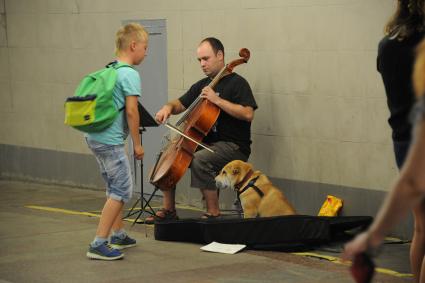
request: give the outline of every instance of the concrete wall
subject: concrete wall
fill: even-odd
[[[277,180],[286,180],[316,185],[342,188],[340,192],[342,199],[346,188],[357,189],[360,195],[376,190],[383,197],[397,173],[393,157],[389,126],[386,121],[388,116],[383,86],[376,69],[377,44],[383,34],[383,26],[393,11],[396,1],[390,0],[143,0],[0,0],[0,143],[5,153],[21,149],[47,150],[63,156],[64,163],[71,152],[80,156],[89,153],[79,133],[63,125],[63,103],[65,98],[72,95],[76,85],[83,75],[98,68],[113,57],[114,34],[124,19],[166,19],[167,23],[169,99],[177,98],[195,81],[203,76],[194,55],[198,42],[208,36],[216,36],[224,42],[227,60],[235,59],[241,46],[249,48],[252,54],[250,62],[235,70],[249,80],[259,105],[253,125],[253,153],[250,160],[256,167]],[[3,156],[2,176],[20,175],[8,167],[7,160]],[[354,196],[345,202],[352,207],[361,206],[361,199]],[[87,185],[83,180],[62,180],[71,183]],[[370,206],[375,207],[379,204],[378,200]],[[75,176],[85,175],[85,171]],[[187,184],[187,177],[182,184]]]

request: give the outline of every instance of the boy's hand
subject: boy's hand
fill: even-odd
[[[136,145],[138,146],[134,146],[134,157],[138,160],[139,160],[143,159],[144,153],[144,148],[140,145]]]

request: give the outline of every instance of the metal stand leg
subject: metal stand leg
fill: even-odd
[[[156,191],[158,190],[157,186],[147,200],[144,195],[143,170],[143,160],[140,160],[140,192],[140,196],[137,200],[133,205],[129,212],[124,218],[127,218],[133,215],[138,214],[137,218],[134,221],[132,225],[134,225],[145,212],[154,216],[155,212],[152,207],[151,208],[150,202],[155,195]],[[139,130],[140,136],[142,141],[142,132],[146,130],[142,126]],[[140,201],[140,210],[135,209],[139,203]],[[137,161],[136,163],[135,161],[135,169],[136,167]],[[146,209],[149,208],[149,210]]]
[[[151,215],[155,215],[155,211],[153,209],[150,204],[150,202],[159,188],[155,187],[154,191],[153,192],[146,201],[146,198],[143,196],[141,196],[140,200],[142,204],[142,207],[138,215],[134,221],[132,225],[134,225],[145,212],[151,214]],[[150,211],[147,211],[146,208],[149,207]],[[143,204],[144,201],[144,206]]]

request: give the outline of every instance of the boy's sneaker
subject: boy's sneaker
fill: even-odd
[[[91,259],[110,260],[115,260],[120,259],[124,257],[124,254],[119,251],[120,250],[114,249],[106,242],[101,245],[95,248],[90,245],[89,248],[88,252],[86,254],[87,257]]]
[[[115,249],[119,250],[136,246],[136,240],[131,238],[127,235],[126,236],[124,239],[122,239],[116,236],[111,236],[111,241],[110,239],[111,247],[113,247]]]

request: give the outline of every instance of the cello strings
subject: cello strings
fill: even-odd
[[[185,121],[187,117],[195,107],[199,104],[202,99],[199,95],[194,101],[188,108],[184,114],[178,121],[176,124],[176,127],[180,126],[183,121]],[[224,66],[220,71],[214,78],[210,83],[208,86],[212,88],[216,85],[219,80],[223,77],[223,73],[224,73],[227,67],[228,66]]]
[[[195,107],[199,104],[202,99],[199,95],[194,101],[188,108],[182,116],[177,122],[175,127],[181,128],[181,124],[185,121],[187,117]],[[162,151],[165,151],[166,149],[170,144],[172,139],[171,136],[171,131],[167,131],[169,132],[165,133],[162,139],[161,143]],[[208,86],[213,88],[222,77],[227,68],[227,65],[220,70],[220,71],[209,84]]]

